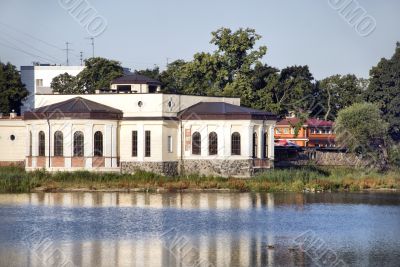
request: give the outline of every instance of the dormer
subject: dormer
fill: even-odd
[[[135,73],[127,75],[114,79],[111,83],[111,91],[118,93],[155,93],[161,91],[161,83],[157,80],[138,74]]]

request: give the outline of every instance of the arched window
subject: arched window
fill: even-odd
[[[63,156],[63,133],[60,131],[56,131],[54,134],[54,156]]]
[[[29,131],[29,156],[32,156],[32,133],[33,132]]]
[[[76,157],[83,157],[84,155],[84,134],[80,131],[78,131],[74,133],[73,142],[73,156]]]
[[[39,142],[38,143],[38,156],[45,156],[45,133],[42,131],[40,131],[38,135]]]
[[[103,155],[103,136],[102,132],[98,131],[94,133],[94,156],[102,157]]]
[[[231,137],[231,154],[234,155],[241,155],[241,138],[239,133],[238,132],[234,132]]]
[[[201,136],[199,132],[194,132],[192,136],[192,154],[195,155],[200,155],[201,153]]]
[[[258,150],[258,137],[256,132],[254,132],[253,135],[253,158],[257,158]]]
[[[217,155],[218,153],[218,137],[216,133],[215,132],[211,132],[209,135],[209,155]]]

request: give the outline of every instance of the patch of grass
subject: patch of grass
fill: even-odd
[[[281,169],[271,169],[250,179],[229,178],[194,175],[184,175],[176,177],[167,177],[148,172],[138,171],[133,174],[105,173],[98,173],[85,171],[49,173],[43,170],[39,170],[32,172],[26,172],[22,167],[0,167],[0,193],[12,193],[29,192],[38,188],[44,191],[70,190],[75,189],[103,190],[124,189],[122,190],[140,189],[154,192],[160,188],[170,191],[178,191],[188,189],[229,189],[240,192],[267,192],[290,191],[294,192],[311,191],[357,191],[367,189],[400,189],[400,173],[397,169],[383,173],[350,168],[305,166],[297,168]]]

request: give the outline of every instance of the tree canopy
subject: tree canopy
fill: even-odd
[[[28,96],[28,92],[24,85],[21,81],[20,73],[18,71],[15,66],[10,63],[3,64],[5,63],[0,62],[0,112],[4,113],[8,113],[13,110],[18,113],[20,113],[20,109],[22,104],[22,101]]]
[[[54,91],[63,94],[78,94],[87,92],[88,93],[94,93],[97,89],[109,88],[112,80],[119,77],[123,75],[123,69],[120,62],[99,57],[93,57],[85,60],[85,68],[75,77],[72,76],[66,73],[56,76],[53,80],[51,84]]]
[[[366,101],[376,103],[382,112],[385,119],[389,124],[389,132],[392,138],[397,141],[400,141],[400,43],[397,43],[394,55],[389,59],[384,58],[374,67],[370,70],[370,82],[367,90],[365,94]]]
[[[376,164],[382,168],[386,167],[388,160],[387,143],[388,124],[382,119],[380,110],[375,104],[369,103],[356,103],[339,111],[338,116],[335,122],[336,140],[340,145],[347,148],[351,151],[369,157],[374,160]]]

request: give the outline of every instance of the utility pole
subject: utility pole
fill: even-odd
[[[69,49],[69,45],[72,44],[68,42],[64,43],[66,44],[66,49],[64,49],[66,52],[67,62],[67,66],[69,66],[69,51],[72,49]]]
[[[91,40],[92,52],[92,57],[94,57],[95,44],[94,43],[94,37],[90,37],[85,39],[90,39]]]
[[[83,61],[83,53],[81,50],[80,55],[80,63],[82,67]]]

